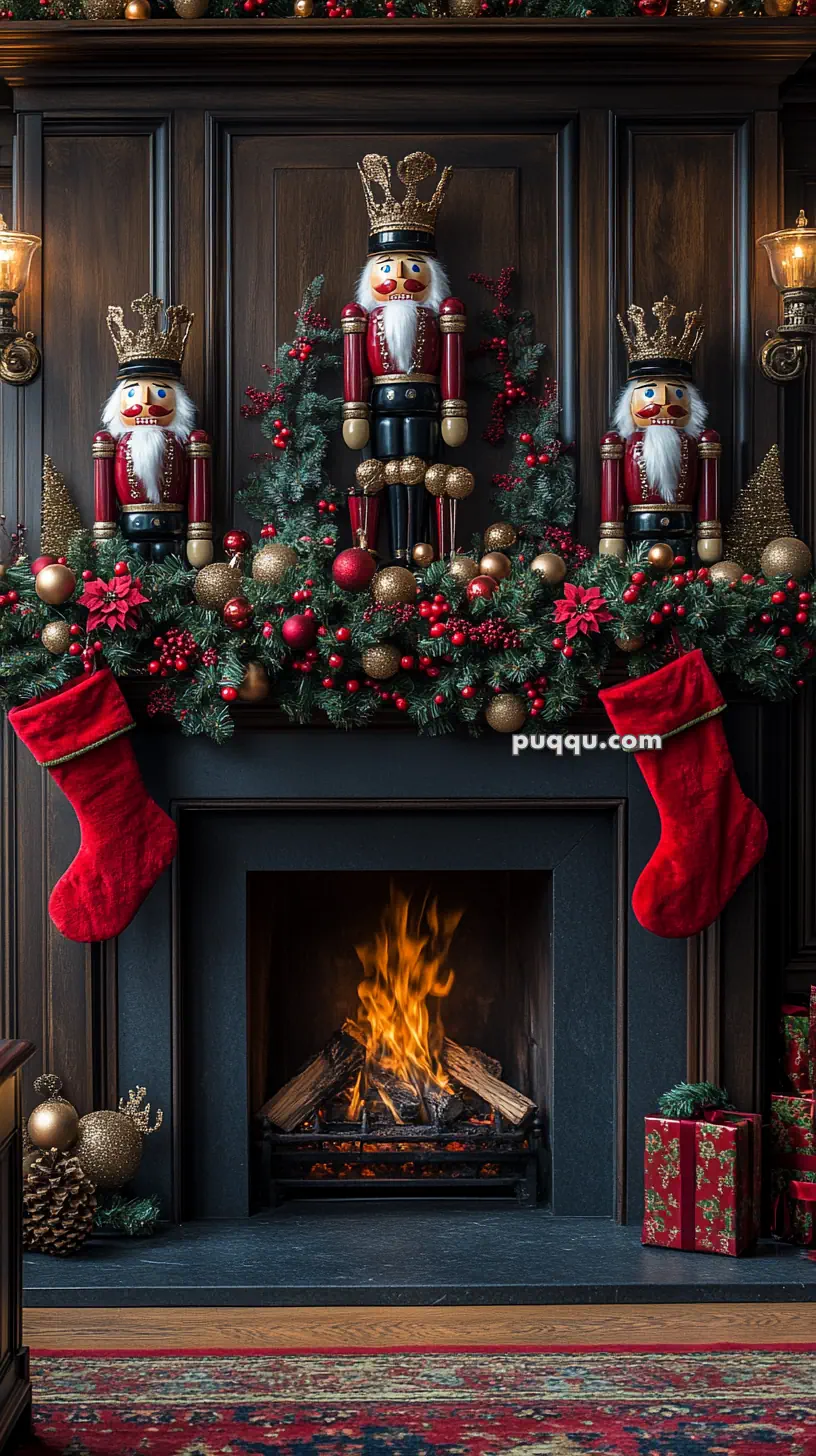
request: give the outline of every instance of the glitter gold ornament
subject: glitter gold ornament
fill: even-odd
[[[376,495],[384,488],[386,481],[385,467],[382,461],[371,458],[360,462],[356,468],[355,477],[358,485],[366,496]]]
[[[312,16],[314,7],[313,0],[295,0],[294,9],[294,15],[299,18],[308,18]]]
[[[71,1103],[59,1095],[62,1085],[60,1078],[49,1074],[38,1076],[34,1083],[34,1091],[46,1098],[35,1108],[28,1119],[27,1130],[30,1141],[38,1150],[55,1148],[64,1153],[76,1140],[79,1120],[78,1113]]]
[[[413,549],[412,554],[413,561],[420,567],[426,567],[432,563],[435,555],[434,548],[430,543],[417,543]]]
[[[457,555],[452,558],[447,567],[448,574],[460,585],[465,586],[479,574],[479,564],[471,557],[464,555]]]
[[[44,626],[41,633],[42,644],[52,655],[60,655],[66,652],[71,642],[70,628],[68,623],[64,621],[51,621]]]
[[[760,559],[762,573],[769,577],[782,575],[800,580],[808,575],[811,569],[813,560],[811,551],[804,542],[792,536],[774,539],[765,547]]]
[[[396,646],[390,643],[380,643],[364,650],[362,654],[362,666],[367,676],[376,680],[383,680],[393,677],[400,668],[401,652]]]
[[[423,481],[426,470],[426,462],[417,456],[409,456],[403,458],[400,464],[400,482],[407,485],[418,485]]]
[[[544,552],[537,555],[530,564],[530,569],[550,585],[554,586],[563,581],[566,575],[567,567],[562,557],[552,552]]]
[[[706,0],[706,14],[710,17],[715,18],[726,14],[730,8],[731,0]]]
[[[725,532],[724,555],[727,559],[742,563],[744,570],[753,574],[758,573],[761,554],[769,542],[782,538],[793,538],[795,533],[785,498],[784,483],[778,449],[775,444],[770,449],[737,498]]]
[[[645,639],[642,636],[634,635],[627,638],[615,638],[615,645],[622,651],[626,653],[634,652],[639,650],[643,647]]]
[[[477,17],[481,14],[481,0],[447,0],[447,13],[450,18],[456,18],[461,19]]]
[[[269,694],[270,686],[268,675],[262,663],[254,660],[247,664],[242,682],[238,690],[238,699],[245,702],[256,702],[264,700]]]
[[[150,20],[152,14],[150,0],[129,0],[125,7],[125,19],[134,22]]]
[[[647,558],[650,565],[659,570],[668,571],[674,560],[674,554],[671,547],[667,543],[659,542],[650,548],[648,552]]]
[[[442,463],[435,463],[428,467],[425,474],[424,483],[426,490],[433,496],[438,498],[445,494],[445,484],[451,467]]]
[[[45,455],[43,465],[43,478],[41,512],[41,554],[59,557],[67,553],[71,537],[81,529],[81,519],[79,511],[65,485],[63,475],[56,470],[50,457]]]
[[[53,606],[62,605],[72,596],[76,586],[76,577],[70,568],[55,562],[42,568],[35,578],[35,591],[42,601]]]
[[[208,610],[222,611],[227,602],[239,593],[242,582],[242,574],[240,568],[231,566],[226,563],[211,563],[198,570],[193,587],[193,592],[197,603]]]
[[[179,18],[190,20],[198,19],[206,15],[209,5],[209,0],[173,0],[173,7],[176,14]]]
[[[93,21],[101,21],[121,19],[123,15],[125,0],[82,0],[82,13],[84,18]]]
[[[722,560],[709,567],[709,576],[712,581],[729,583],[738,581],[743,573],[743,568],[740,563],[729,560]]]
[[[479,562],[479,570],[480,574],[491,576],[498,581],[504,580],[512,574],[512,564],[510,560],[502,551],[492,551],[484,555]]]
[[[262,547],[253,558],[252,575],[254,580],[264,585],[278,585],[288,569],[297,564],[298,558],[296,551],[290,546],[280,543],[271,543]]]
[[[495,731],[505,733],[518,731],[526,721],[527,711],[525,700],[516,694],[508,693],[499,693],[489,703],[485,711],[486,721]]]
[[[454,466],[449,468],[445,482],[444,494],[449,498],[455,500],[463,500],[471,495],[475,487],[475,480],[471,471],[462,466]]]
[[[402,461],[399,459],[393,459],[386,462],[384,470],[385,482],[389,485],[399,484],[401,477],[401,469]]]
[[[484,547],[489,551],[504,551],[515,545],[518,538],[518,534],[515,527],[509,522],[500,522],[489,525],[484,532],[483,541]]]
[[[120,1098],[118,1110],[103,1110],[89,1113],[79,1119],[78,1137],[73,1151],[87,1177],[98,1189],[119,1189],[134,1176],[140,1164],[144,1137],[154,1133],[162,1124],[164,1114],[158,1109],[154,1126],[150,1126],[150,1104],[144,1104],[145,1088],[139,1086],[135,1092],[131,1091],[127,1102]]]
[[[406,568],[398,566],[387,566],[376,573],[371,584],[371,593],[375,602],[384,605],[394,605],[414,602],[417,594],[417,584],[413,573]]]

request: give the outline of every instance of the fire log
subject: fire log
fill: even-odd
[[[363,1064],[365,1055],[363,1047],[343,1031],[337,1031],[319,1053],[262,1107],[258,1115],[267,1119],[283,1132],[293,1132],[326,1100],[354,1081]]]
[[[518,1127],[537,1107],[533,1101],[486,1070],[483,1061],[483,1055],[473,1048],[461,1046],[446,1037],[443,1048],[443,1064],[450,1075],[465,1087],[474,1092],[501,1114],[508,1123]]]

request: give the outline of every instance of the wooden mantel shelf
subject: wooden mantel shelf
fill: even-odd
[[[348,78],[349,68],[365,67],[371,85],[400,72],[407,78],[432,55],[435,77],[451,68],[460,81],[513,83],[522,71],[539,73],[542,84],[580,81],[605,86],[611,77],[636,84],[700,82],[777,87],[797,72],[816,51],[816,19],[759,17],[715,20],[565,19],[408,20],[404,21],[355,20],[339,25],[324,20],[158,21],[143,24],[67,22],[4,23],[0,29],[0,74],[11,87],[172,82],[173,86],[232,83],[273,77],[281,84],[307,70],[311,81]]]

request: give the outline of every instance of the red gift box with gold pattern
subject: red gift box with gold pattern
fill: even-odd
[[[809,1005],[783,1005],[782,1010],[781,1028],[782,1040],[782,1063],[784,1073],[792,1090],[801,1093],[808,1091],[816,1085],[816,985],[811,985]]]
[[[645,1207],[642,1242],[671,1248],[719,1253],[734,1256],[747,1251],[758,1238],[761,1204],[761,1160],[762,1116],[718,1109],[698,1118],[668,1118],[657,1115],[645,1118]]]
[[[772,1095],[770,1136],[771,1156],[771,1176],[773,1232],[779,1237],[801,1245],[810,1246],[816,1243],[816,1098],[811,1090],[805,1096]]]

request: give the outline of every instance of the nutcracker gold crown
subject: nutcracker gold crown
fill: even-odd
[[[368,153],[358,165],[370,222],[369,250],[375,252],[394,246],[416,246],[432,250],[437,214],[453,171],[449,165],[444,168],[431,199],[423,200],[417,196],[417,186],[437,173],[437,160],[426,152],[413,152],[397,163],[397,174],[405,189],[405,196],[401,199],[395,198],[391,188],[391,165],[388,157]],[[375,196],[374,185],[382,191],[382,199]]]
[[[641,307],[632,303],[625,312],[632,328],[629,332],[620,314],[617,319],[627,350],[630,378],[649,372],[677,372],[690,375],[692,361],[703,335],[702,309],[688,311],[685,316],[683,333],[678,336],[669,332],[669,321],[677,311],[677,307],[667,296],[652,305],[652,312],[658,323],[658,329],[650,336],[645,325],[645,310]]]
[[[125,326],[122,306],[108,306],[107,321],[119,363],[119,376],[162,370],[179,378],[188,337],[194,316],[185,306],[171,305],[166,308],[166,329],[161,328],[162,299],[146,294],[132,302],[131,310],[143,319],[140,329],[133,331]]]

